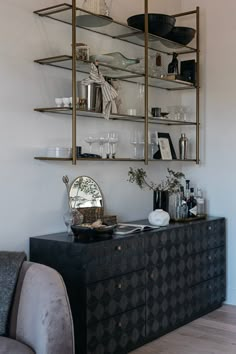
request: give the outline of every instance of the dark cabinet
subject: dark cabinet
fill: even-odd
[[[66,284],[71,305],[75,329],[76,353],[83,354],[120,354],[125,353],[186,323],[220,306],[225,298],[225,271],[226,267],[225,246],[225,218],[211,218],[186,224],[172,224],[167,227],[136,234],[120,237],[116,236],[111,240],[89,243],[77,242],[65,234],[58,234],[35,237],[30,238],[30,259],[36,262],[43,263],[57,269],[62,275]]]

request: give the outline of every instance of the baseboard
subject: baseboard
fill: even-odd
[[[236,305],[236,291],[235,287],[234,289],[230,288],[232,289],[227,289],[227,295],[226,299],[225,304]]]

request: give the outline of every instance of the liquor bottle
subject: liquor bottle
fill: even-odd
[[[197,215],[200,216],[204,216],[205,214],[205,201],[202,194],[202,191],[199,187],[197,190],[197,194],[196,198],[197,202]]]
[[[185,195],[185,201],[187,202],[189,200],[190,196],[190,186],[189,188],[190,184],[190,180],[186,180],[186,184]]]
[[[197,201],[194,196],[194,188],[190,188],[190,196],[187,202],[188,210],[188,216],[191,217],[195,217],[197,214]]]

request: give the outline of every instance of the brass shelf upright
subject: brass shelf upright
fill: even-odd
[[[72,0],[72,164],[76,165],[76,0]]]
[[[146,165],[148,164],[148,34],[149,30],[148,25],[148,0],[144,0],[144,4],[145,22],[145,49],[144,47],[145,53],[145,96],[144,101],[145,107],[144,111],[145,121],[144,131],[145,135],[145,147],[144,152],[145,152],[144,156],[144,160]]]

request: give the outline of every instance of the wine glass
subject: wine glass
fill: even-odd
[[[96,142],[97,142],[98,138],[97,138],[93,136],[88,136],[84,139],[89,145],[89,151],[90,155],[92,152],[92,144]]]
[[[108,145],[112,146],[111,147],[111,154],[113,159],[115,158],[117,150],[117,144],[119,139],[118,137],[118,133],[114,132],[110,132],[108,135]]]
[[[99,147],[99,151],[102,158],[104,157],[104,145],[109,142],[108,134],[106,135],[107,134],[100,136],[98,139]]]

